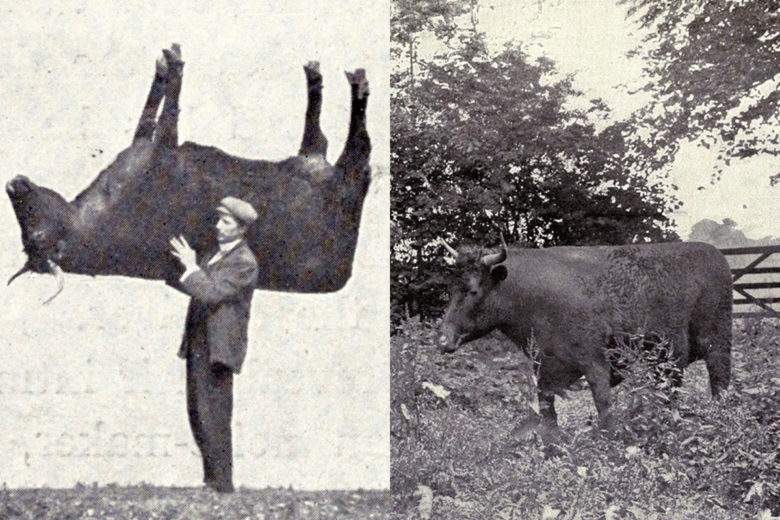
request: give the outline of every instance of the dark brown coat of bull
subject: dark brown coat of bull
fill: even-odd
[[[258,288],[298,292],[329,292],[341,289],[350,277],[363,204],[370,180],[369,162],[370,142],[364,122],[369,87],[362,68],[347,74],[351,89],[352,103],[349,131],[344,150],[334,166],[326,161],[327,142],[319,127],[323,80],[314,61],[306,66],[308,100],[303,139],[298,155],[279,162],[246,159],[232,156],[216,148],[188,142],[178,145],[177,128],[183,65],[177,45],[171,48],[159,63],[131,146],[123,150],[73,202],[19,175],[5,185],[22,231],[22,240],[28,259],[23,268],[8,281],[27,271],[56,274],[61,281],[62,271],[93,275],[115,275],[162,280],[176,286],[181,268],[169,252],[169,238],[183,234],[201,256],[215,246],[215,209],[220,199],[231,194],[254,205],[260,217],[249,229],[246,237],[259,265]],[[159,104],[164,103],[158,120]]]
[[[592,247],[557,247],[546,249],[504,248],[498,253],[484,255],[481,251],[448,249],[456,256],[456,272],[450,286],[450,302],[442,323],[442,350],[452,352],[465,343],[498,329],[525,351],[533,337],[539,351],[539,401],[542,418],[554,424],[557,420],[554,404],[554,394],[567,387],[584,375],[589,384],[602,425],[610,427],[611,384],[619,383],[608,360],[607,348],[619,335],[641,333],[669,339],[677,366],[682,369],[696,360],[704,360],[709,374],[712,396],[729,386],[730,368],[732,292],[729,266],[721,253],[706,243],[677,243]]]

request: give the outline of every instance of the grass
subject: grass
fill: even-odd
[[[286,489],[267,489],[259,490],[240,488],[234,494],[222,495],[200,488],[175,488],[144,485],[127,487],[114,485],[102,486],[78,485],[71,489],[4,489],[0,491],[0,519],[55,519],[146,520],[150,519],[173,520],[218,519],[222,520],[241,519],[376,519],[385,518],[390,496],[387,491],[329,491],[309,492]]]
[[[555,445],[545,444],[528,424],[536,396],[529,362],[513,345],[496,337],[472,343],[453,355],[441,355],[434,345],[435,330],[428,324],[408,320],[391,341],[392,400],[391,423],[393,519],[429,517],[453,519],[690,519],[723,520],[765,518],[780,514],[780,463],[777,452],[780,435],[780,369],[780,325],[766,320],[735,323],[732,386],[721,401],[710,400],[706,371],[702,362],[689,366],[678,398],[671,407],[653,384],[648,370],[635,369],[616,390],[616,410],[621,428],[608,435],[593,428],[596,414],[589,391],[573,391],[568,399],[556,399],[562,435]]]

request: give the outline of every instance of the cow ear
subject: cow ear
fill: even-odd
[[[503,265],[499,265],[494,267],[491,271],[491,276],[492,280],[496,283],[503,281],[507,277],[508,273],[507,268]]]

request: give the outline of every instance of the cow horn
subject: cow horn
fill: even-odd
[[[501,244],[501,250],[497,253],[492,254],[483,256],[480,260],[483,265],[490,266],[500,263],[506,260],[507,254],[507,245],[504,238],[502,233],[500,234]]]
[[[57,296],[61,293],[64,287],[64,274],[61,268],[53,261],[49,259],[47,262],[51,272],[55,277],[57,281],[57,290],[53,295],[43,302],[44,306],[49,303]]]
[[[457,250],[453,249],[443,238],[439,240],[441,241],[441,242],[444,246],[455,259],[457,259],[459,255],[458,254]]]
[[[30,268],[29,263],[25,263],[25,265],[9,278],[8,282],[7,280],[7,285],[10,285],[16,278],[25,273],[30,271]]]

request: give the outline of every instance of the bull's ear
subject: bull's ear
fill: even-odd
[[[498,265],[491,269],[491,276],[492,280],[496,283],[503,281],[507,277],[508,273],[507,268],[503,265]]]

